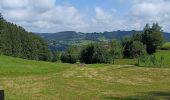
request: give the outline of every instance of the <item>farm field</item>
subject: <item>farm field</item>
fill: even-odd
[[[126,59],[124,60],[120,59],[116,61],[116,65],[106,64],[96,64],[92,65],[78,64],[74,64],[54,63],[26,60],[18,58],[9,57],[1,55],[0,58],[0,88],[5,89],[5,99],[8,100],[157,100],[162,99],[166,100],[170,99],[170,61],[170,51],[159,51],[156,55],[160,57],[164,55],[165,59],[163,68],[155,67],[146,67],[128,66],[131,64],[135,64],[137,60],[131,59]]]

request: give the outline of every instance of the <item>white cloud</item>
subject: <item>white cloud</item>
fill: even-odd
[[[93,32],[95,31],[100,32],[104,31],[123,30],[140,30],[144,27],[146,23],[151,23],[156,22],[160,23],[161,26],[163,26],[163,30],[168,31],[170,31],[169,26],[170,28],[170,1],[168,0],[119,0],[122,2],[130,3],[131,5],[130,9],[124,14],[120,14],[125,16],[117,17],[116,18],[116,14],[119,13],[119,9],[114,9],[114,7],[113,7],[108,11],[104,9],[99,6],[94,8],[94,11],[89,11],[95,14],[96,15],[92,16],[88,15],[89,9],[87,9],[88,11],[84,13],[80,12],[78,9],[73,6],[69,4],[64,5],[60,5],[55,1],[57,0],[0,0],[0,11],[3,15],[8,21],[13,22],[24,27],[25,28],[29,31],[38,32],[49,32],[66,31],[70,30],[86,32]]]
[[[170,31],[168,28],[166,28],[170,23],[170,9],[169,11],[170,7],[170,1],[166,0],[131,0],[133,1],[133,5],[130,11],[129,12],[129,21],[131,22],[132,26],[135,26],[135,24],[137,24],[136,26],[138,26],[133,28],[140,29],[144,26],[144,24],[148,23],[152,23],[156,22],[160,23],[163,27],[163,30],[168,31]]]
[[[26,4],[29,3],[25,0],[2,0],[0,1],[2,8],[7,9],[12,9],[23,8],[28,5]]]
[[[22,26],[28,30],[28,31],[45,32],[51,32],[67,30],[75,30],[85,25],[84,21],[83,20],[83,16],[74,6],[56,5],[55,2],[56,4],[55,0],[0,0],[0,5],[1,9],[0,9],[4,17],[9,21],[13,22]]]
[[[124,20],[118,19],[115,17],[116,12],[115,8],[114,10],[113,8],[111,12],[108,12],[103,9],[99,7],[96,7],[95,10],[95,17],[91,19],[90,27],[89,25],[87,28],[88,30],[94,32],[94,31],[101,32],[108,31],[119,30],[119,29],[124,27],[123,22],[124,24]]]

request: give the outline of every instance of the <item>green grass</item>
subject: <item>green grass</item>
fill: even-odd
[[[6,100],[135,100],[139,99],[144,100],[154,100],[164,99],[166,100],[170,99],[170,68],[150,68],[140,67],[134,66],[132,67],[126,65],[128,64],[136,62],[132,59],[118,60],[117,65],[103,64],[86,65],[84,64],[70,64],[56,63],[42,62],[27,60],[16,58],[4,56],[0,56],[0,88],[2,87],[5,91]],[[167,67],[170,66],[170,63],[167,61],[170,61],[170,53],[167,51],[162,51],[155,54],[159,56],[164,55],[166,56],[166,61]]]
[[[167,43],[164,43],[162,47],[164,49],[168,49],[166,50],[170,49],[170,42],[165,42]]]
[[[161,51],[157,51],[155,54],[155,55],[158,61],[159,59],[160,61],[161,56],[162,57],[164,58],[163,63],[163,65],[161,67],[165,68],[170,68],[170,51],[168,50],[159,50]],[[115,59],[115,65],[137,65],[138,63],[138,59]],[[155,66],[146,66],[149,67],[154,67],[152,68],[156,67],[160,67],[159,65]]]
[[[115,64],[118,65],[136,65],[137,63],[137,59],[115,59]]]
[[[156,53],[155,54],[159,59],[161,56],[164,57],[163,66],[164,67],[170,68],[170,51],[166,50],[161,50],[163,51],[159,51]]]
[[[57,71],[59,72],[70,66],[70,64],[64,64],[60,65],[60,63],[56,64],[56,63],[43,62],[39,62],[30,60],[26,60],[18,58],[14,58],[5,56],[0,56],[0,76],[12,76],[29,75],[33,75],[31,74],[36,75],[41,74],[56,73]]]

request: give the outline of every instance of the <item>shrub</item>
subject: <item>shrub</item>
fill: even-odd
[[[81,51],[80,57],[80,61],[85,63],[88,64],[92,64],[92,62],[94,51],[94,45],[91,44],[89,45]]]
[[[138,60],[138,66],[158,66],[162,67],[164,61],[164,57],[162,56],[159,58],[154,55],[143,55],[139,57]]]
[[[57,62],[59,59],[59,53],[56,49],[56,51],[53,51],[52,54],[52,62]]]
[[[144,44],[139,41],[133,41],[132,44],[131,48],[132,52],[131,50],[131,56],[132,58],[136,58],[142,55],[146,54],[145,46],[143,45]]]
[[[77,62],[78,56],[78,52],[77,54],[75,49],[71,47],[71,48],[68,49],[64,52],[62,52],[61,57],[61,61],[65,63],[69,63],[73,64]]]
[[[134,40],[130,38],[126,38],[122,40],[123,52],[124,58],[136,58],[146,53],[146,49],[142,42],[138,41],[139,40]]]
[[[110,63],[112,62],[112,58],[111,56],[104,46],[105,45],[100,45],[96,43],[97,44],[91,44],[85,47],[82,51],[80,55],[80,61],[87,64],[102,63]]]

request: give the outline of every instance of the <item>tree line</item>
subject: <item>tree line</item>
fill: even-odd
[[[79,61],[79,62],[88,64],[101,63],[114,63],[115,58],[116,59],[123,58],[136,58],[141,56],[147,54],[151,55],[156,52],[157,49],[161,48],[162,45],[164,41],[163,34],[163,32],[161,28],[158,23],[153,23],[153,25],[146,24],[142,32],[138,32],[133,34],[132,37],[125,37],[120,41],[113,39],[112,41],[106,42],[92,43],[86,46],[77,47],[75,46],[69,48],[61,53],[60,54],[57,50],[52,52],[50,51],[47,43],[41,38],[33,33],[29,32],[28,32],[23,28],[12,23],[8,22],[3,18],[1,14],[0,15],[0,54],[27,59],[37,60],[50,61],[56,62],[56,61],[60,60],[65,63],[71,63],[73,64]]]
[[[82,63],[90,64],[99,63],[114,63],[115,58],[116,59],[125,58],[138,58],[144,55],[151,55],[155,53],[158,48],[159,50],[164,42],[163,33],[163,32],[161,28],[158,23],[153,23],[152,27],[148,24],[147,23],[142,32],[137,32],[132,35],[132,37],[125,37],[120,41],[118,41],[114,39],[111,41],[107,43],[106,42],[94,43],[88,45],[84,47],[82,47],[78,49],[75,47],[71,47],[61,53],[61,61],[67,63],[75,63],[78,61]]]

